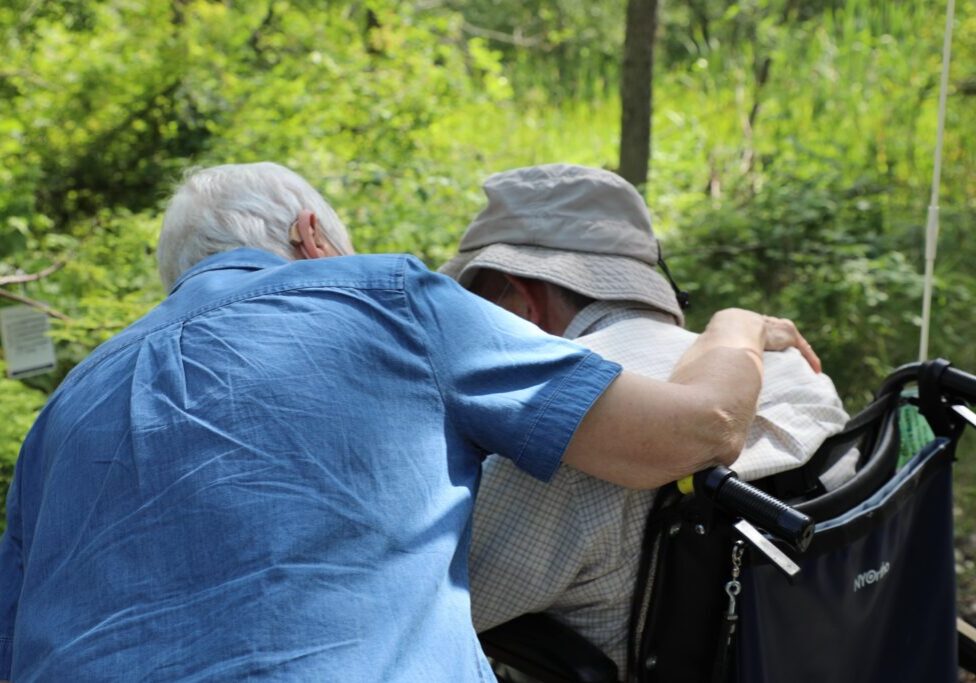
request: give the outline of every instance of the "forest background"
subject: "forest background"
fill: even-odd
[[[359,251],[411,251],[434,268],[453,254],[460,233],[483,204],[480,183],[493,171],[560,160],[614,169],[620,149],[620,81],[626,14],[624,0],[428,0],[268,1],[5,0],[0,9],[0,306],[26,302],[50,314],[59,363],[56,372],[20,381],[0,379],[0,492],[6,492],[21,440],[48,394],[78,361],[165,296],[155,274],[154,247],[165,199],[185,169],[197,165],[272,160],[288,165],[319,187],[349,226]],[[677,281],[692,293],[691,328],[697,330],[715,309],[735,305],[793,318],[817,349],[853,414],[891,368],[917,358],[921,304],[923,232],[933,160],[945,4],[918,0],[688,0],[659,5],[655,63],[651,171],[643,190]],[[976,269],[976,0],[958,0],[940,201],[942,221],[930,353],[976,371]],[[963,612],[975,612],[976,448],[965,442],[956,476],[957,554]]]

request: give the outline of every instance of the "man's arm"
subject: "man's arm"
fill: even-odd
[[[425,348],[452,429],[482,450],[508,457],[523,470],[545,482],[563,461],[595,477],[633,488],[654,488],[714,463],[731,463],[739,453],[754,413],[762,377],[762,350],[806,345],[791,323],[736,309],[719,312],[681,360],[668,383],[625,373],[618,377],[620,367],[565,340],[545,335],[535,326],[461,289],[456,283],[407,260],[404,273],[409,310]]]
[[[718,312],[678,363],[668,383],[625,372],[614,381],[588,412],[568,445],[562,461],[593,476],[632,488],[654,488],[714,464],[731,464],[742,450],[755,410],[762,382],[762,351],[797,347],[815,370],[819,370],[819,360],[790,321],[766,317],[736,308]]]

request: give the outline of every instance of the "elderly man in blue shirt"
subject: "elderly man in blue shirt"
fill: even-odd
[[[0,678],[28,681],[162,680],[481,681],[493,678],[471,625],[466,562],[472,509],[483,454],[497,452],[542,481],[552,476],[561,460],[604,480],[650,488],[711,464],[733,462],[742,445],[762,381],[762,350],[797,346],[816,359],[791,323],[733,309],[717,315],[666,383],[620,372],[620,367],[481,300],[407,255],[355,256],[342,224],[322,197],[297,175],[275,164],[210,167],[189,176],[168,205],[158,250],[160,272],[170,294],[157,308],[99,348],[74,369],[52,396],[24,442],[8,498],[8,526],[0,545]]]

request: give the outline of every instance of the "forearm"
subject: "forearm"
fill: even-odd
[[[593,476],[630,488],[654,488],[681,478],[708,466],[733,462],[742,448],[758,390],[759,376],[747,352],[735,349],[714,349],[706,354],[707,362],[717,362],[727,368],[731,363],[742,367],[742,372],[732,375],[748,378],[747,367],[751,367],[755,384],[751,386],[744,380],[735,391],[745,398],[731,398],[707,385],[687,385],[661,382],[631,373],[623,373],[594,405],[584,419],[565,452],[563,461]]]
[[[680,478],[711,465],[732,463],[743,447],[749,425],[754,415],[762,380],[762,350],[765,340],[763,317],[746,311],[730,310],[717,314],[706,330],[680,360],[668,383],[624,372],[594,405],[574,436],[564,456],[564,461],[594,476],[631,488],[652,488]]]
[[[762,374],[762,354],[765,347],[765,324],[761,315],[741,309],[726,309],[716,313],[709,322],[705,330],[680,358],[671,374],[670,381],[686,384],[709,382],[715,370],[715,362],[705,358],[712,350],[720,348],[739,349],[753,355],[755,365]]]
[[[735,458],[743,445],[750,425],[754,417],[763,381],[763,350],[765,343],[765,326],[763,316],[740,309],[729,309],[717,313],[704,331],[678,362],[669,379],[672,383],[692,388],[696,402],[706,409],[706,414],[716,413],[725,428],[711,447],[720,451],[711,453],[714,459],[728,465],[726,458]]]

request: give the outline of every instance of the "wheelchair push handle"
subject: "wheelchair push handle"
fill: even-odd
[[[945,368],[941,381],[943,386],[952,393],[957,394],[970,401],[976,401],[976,376],[951,366]]]
[[[918,408],[936,434],[951,437],[960,426],[957,421],[960,417],[976,428],[976,416],[965,404],[976,404],[976,376],[952,366],[950,362],[941,358],[932,360],[907,364],[898,368],[887,377],[876,394],[879,400],[900,394],[906,384],[914,382],[918,384]]]
[[[917,381],[921,383],[923,379],[932,378],[934,384],[940,393],[947,393],[971,402],[976,402],[976,376],[953,366],[947,361],[943,359],[936,359],[930,361],[910,363],[899,367],[888,376],[882,384],[876,396],[881,396],[895,392],[900,392],[907,383]]]
[[[718,466],[696,473],[693,478],[694,492],[711,500],[718,507],[731,515],[740,517],[787,543],[799,552],[805,551],[813,537],[815,523],[810,517],[738,478],[736,473],[724,467]]]

